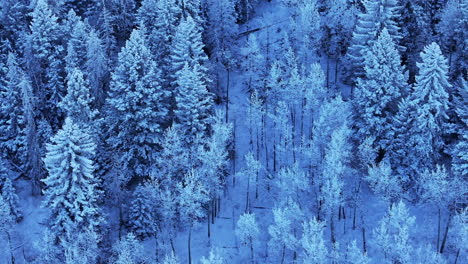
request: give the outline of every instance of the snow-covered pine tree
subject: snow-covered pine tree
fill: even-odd
[[[208,58],[203,49],[204,47],[200,25],[197,24],[192,17],[188,16],[187,18],[182,19],[180,23],[177,27],[175,35],[173,39],[170,57],[170,74],[172,79],[171,83],[175,88],[179,85],[177,80],[179,80],[186,63],[191,70],[198,66],[198,69],[203,85],[208,85]]]
[[[351,39],[353,29],[356,23],[356,16],[357,10],[354,5],[349,5],[347,0],[328,0],[330,1],[325,1],[326,9],[322,22],[324,29],[324,35],[322,39],[322,45],[328,55],[336,60],[335,65],[335,84],[338,77],[339,60],[345,53]],[[330,67],[328,63],[326,67]]]
[[[78,68],[73,68],[69,73],[67,79],[67,93],[66,95],[59,104],[66,116],[71,119],[76,123],[86,126],[90,127],[92,122],[95,118],[98,112],[92,108],[93,98],[91,97],[89,85],[87,81],[84,77],[82,71]]]
[[[115,255],[115,260],[111,263],[116,264],[125,264],[144,263],[146,258],[144,254],[144,249],[133,233],[128,233],[125,238],[119,241],[113,246],[113,250]]]
[[[400,202],[393,204],[390,208],[386,216],[382,219],[379,224],[373,231],[373,238],[377,248],[384,253],[385,259],[391,263],[411,263],[411,256],[413,248],[410,242],[410,233],[415,222],[415,218],[409,214],[409,211],[404,202],[400,201]]]
[[[170,74],[170,65],[171,61],[170,57],[172,45],[172,41],[175,35],[176,29],[180,21],[182,11],[176,0],[143,0],[138,11],[137,17],[139,25],[148,29],[148,42],[149,48],[159,66],[160,66],[164,85],[167,85],[170,80],[168,74]]]
[[[303,230],[303,234],[301,240],[301,244],[304,251],[301,257],[302,261],[301,263],[308,264],[320,264],[326,262],[328,251],[324,241],[323,234],[325,226],[324,223],[319,221],[315,218],[314,218],[302,224]]]
[[[130,228],[133,234],[142,239],[155,235],[156,230],[155,203],[154,205],[153,195],[149,189],[152,186],[144,186],[140,184],[133,193],[133,197],[131,203],[129,215],[129,220]]]
[[[254,241],[259,237],[260,231],[257,223],[255,217],[255,213],[243,213],[239,218],[237,222],[235,232],[236,236],[241,244],[250,248],[250,252],[251,256],[250,256],[252,263],[254,260]]]
[[[94,107],[98,109],[104,104],[106,91],[109,79],[109,63],[106,56],[106,52],[105,47],[102,40],[96,31],[92,30],[89,34],[87,41],[86,61],[84,65],[84,69],[87,74],[87,78],[89,82],[90,86],[90,92],[95,101],[93,103]]]
[[[61,38],[62,33],[59,24],[57,16],[53,14],[45,0],[38,0],[31,15],[32,17],[30,28],[31,32],[28,38],[28,46],[24,49],[29,49],[34,59],[28,59],[29,64],[37,81],[37,86],[35,89],[38,100],[38,109],[41,109],[43,115],[49,119],[48,121],[54,131],[59,129],[62,117],[57,105],[61,97],[65,93],[64,82],[64,67],[62,59],[64,56],[64,49],[62,45]]]
[[[47,151],[44,162],[48,171],[48,177],[42,180],[46,186],[43,192],[45,196],[44,205],[51,209],[51,229],[56,237],[61,239],[65,239],[67,234],[75,232],[82,232],[86,230],[92,231],[96,231],[102,222],[97,204],[99,192],[97,188],[99,180],[94,177],[94,167],[93,160],[95,152],[95,144],[90,136],[87,132],[72,121],[71,119],[67,118],[63,126],[51,140],[51,143],[47,145]]]
[[[3,198],[5,203],[9,205],[10,211],[16,222],[20,221],[23,217],[21,211],[20,213],[20,208],[19,199],[14,186],[10,178],[6,177],[5,181],[3,182],[3,186],[1,189],[1,195]]]
[[[375,143],[377,147],[383,150],[387,149],[393,137],[391,133],[392,122],[397,111],[397,103],[401,95],[406,94],[407,82],[408,78],[401,63],[400,55],[394,42],[387,29],[384,28],[376,40],[372,44],[365,54],[364,63],[365,77],[357,79],[357,85],[353,102],[356,115],[355,118],[355,123],[357,130],[356,138],[365,138],[371,136],[375,137]]]
[[[443,56],[438,44],[432,43],[424,48],[421,54],[422,62],[417,64],[419,72],[416,78],[416,83],[412,92],[411,97],[417,107],[414,130],[413,135],[417,143],[415,151],[417,152],[420,159],[427,160],[423,163],[427,166],[421,166],[420,169],[429,168],[437,161],[444,146],[443,136],[448,116],[449,102],[449,96],[448,91],[451,86],[448,80],[448,68],[447,59]]]
[[[387,28],[390,35],[394,42],[399,43],[401,36],[400,28],[397,23],[397,19],[399,15],[399,4],[397,0],[368,0],[363,2],[364,8],[364,12],[358,14],[357,24],[354,30],[350,46],[347,52],[347,58],[346,73],[353,83],[357,79],[355,78],[364,76],[364,59],[366,56],[366,50],[377,37],[380,32],[383,28]]]
[[[232,63],[233,58],[232,49],[236,35],[238,32],[238,26],[236,23],[235,0],[207,0],[208,16],[208,26],[207,30],[208,40],[208,46],[212,53],[213,60],[222,65],[229,67]]]
[[[440,21],[437,25],[437,30],[440,37],[440,42],[445,51],[449,54],[449,64],[451,77],[456,78],[460,76],[466,77],[467,64],[466,59],[468,55],[468,50],[465,43],[468,37],[465,29],[468,24],[468,2],[465,0],[449,0],[440,14]]]
[[[177,74],[175,95],[176,107],[174,111],[175,124],[185,136],[185,140],[187,144],[192,144],[204,139],[208,134],[211,121],[211,117],[213,109],[213,100],[211,94],[207,89],[206,83],[203,79],[203,73],[199,64],[197,62],[191,66],[186,61],[184,66]]]
[[[3,158],[15,166],[21,169],[23,174],[27,168],[27,164],[25,148],[26,146],[24,109],[22,99],[22,93],[20,84],[24,76],[24,73],[18,64],[16,56],[12,53],[9,52],[7,62],[7,70],[5,78],[5,85],[0,88],[0,100],[2,103],[0,107],[0,147],[2,154],[0,154]]]
[[[157,145],[160,142],[164,126],[168,120],[168,103],[169,91],[160,85],[160,72],[157,67],[146,44],[144,29],[135,29],[124,47],[119,54],[118,65],[112,75],[109,96],[107,100],[108,112],[107,124],[111,134],[107,139],[108,147],[119,155],[118,160],[130,171],[129,177],[149,177],[149,169],[155,158]]]
[[[15,222],[14,217],[11,212],[9,204],[4,200],[3,196],[0,195],[0,235],[1,241],[6,241],[6,243],[0,243],[3,247],[4,248],[3,252],[8,252],[10,256],[10,259],[11,263],[15,263],[14,255],[12,248],[11,231]]]

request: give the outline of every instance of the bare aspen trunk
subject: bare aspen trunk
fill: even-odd
[[[250,209],[250,196],[249,192],[250,188],[250,175],[248,175],[247,184],[246,199],[246,203],[245,212],[248,213],[250,212],[249,207]]]
[[[250,240],[250,244],[251,258],[251,262],[254,263],[254,254],[253,245],[253,241],[251,237]]]
[[[228,123],[229,119],[229,98],[230,80],[230,70],[231,69],[227,68],[227,76],[226,93],[226,97],[225,114],[225,122]]]
[[[451,214],[449,214],[445,230],[444,235],[440,249],[440,253],[443,254],[443,250],[444,251],[447,238],[450,224],[451,220]]]
[[[282,253],[281,264],[285,263],[284,262],[285,252],[285,247],[284,243],[282,249]]]
[[[331,214],[330,219],[330,224],[331,238],[331,242],[334,243],[336,242],[335,231],[334,223],[333,214]]]
[[[192,226],[190,225],[188,237],[188,260],[189,264],[193,263],[192,262],[191,255],[191,238]]]
[[[11,263],[14,264],[15,264],[15,258],[14,258],[12,245],[10,233],[9,231],[6,231],[8,242],[9,249],[10,251]]]
[[[209,239],[211,235],[211,230],[210,225],[211,227],[210,218],[210,210],[208,210],[207,223],[207,235]]]
[[[357,205],[355,205],[353,209],[354,212],[353,217],[353,230],[357,229],[356,228],[356,217]]]
[[[438,222],[437,237],[437,249],[441,248],[440,247],[440,236],[441,220],[441,211],[439,206],[438,211]]]
[[[366,240],[365,229],[366,228],[362,227],[362,231],[363,243],[363,252],[365,253],[367,252],[366,245]]]

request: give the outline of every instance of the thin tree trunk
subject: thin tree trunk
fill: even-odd
[[[192,262],[191,255],[191,237],[192,227],[191,225],[189,229],[188,240],[188,260],[189,264],[193,263]]]
[[[281,264],[285,263],[284,262],[285,252],[285,247],[284,243],[282,249],[282,253]]]
[[[249,210],[250,204],[250,196],[249,192],[250,188],[250,175],[247,175],[248,179],[247,180],[247,184],[246,199],[246,203],[245,212],[248,213],[251,211]]]
[[[212,214],[211,221],[212,219],[212,224],[214,224],[215,215],[216,213],[215,200],[213,199],[211,203],[212,205],[212,207],[214,211]]]
[[[447,238],[450,224],[451,220],[451,214],[449,214],[445,230],[444,235],[440,249],[440,253],[443,254],[443,250],[444,251]]]
[[[226,93],[226,97],[225,114],[225,122],[228,123],[229,119],[229,98],[230,80],[230,70],[231,69],[227,68],[227,76]]]
[[[250,240],[250,244],[251,258],[251,262],[254,263],[254,254],[253,245],[253,241],[251,237]]]
[[[333,214],[331,214],[330,219],[330,224],[331,238],[331,242],[334,243],[336,242],[335,231],[334,223]]]
[[[210,218],[210,210],[208,210],[207,225],[207,234],[209,239],[211,236],[211,230],[210,225],[211,227]]]
[[[440,237],[441,221],[441,211],[439,206],[438,211],[438,221],[437,238],[437,249],[441,248],[440,247]]]
[[[10,233],[7,230],[6,232],[8,240],[8,244],[10,251],[11,263],[14,264],[15,264],[15,259],[14,257],[12,245]]]
[[[457,251],[454,264],[457,264],[460,252],[460,247]]]
[[[356,219],[357,205],[355,205],[353,209],[354,213],[353,214],[353,230],[357,229],[356,228]]]
[[[330,87],[329,86],[329,59],[327,56],[326,60],[327,58],[326,71],[326,76],[327,74],[326,79],[326,83],[327,89],[328,91]]]
[[[362,231],[363,243],[363,252],[365,253],[367,252],[366,245],[366,240],[365,229],[366,228],[362,227]]]
[[[337,82],[338,70],[339,58],[336,59],[335,68],[335,77],[334,82],[336,86]]]

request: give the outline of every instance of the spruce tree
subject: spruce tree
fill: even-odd
[[[439,46],[435,42],[424,48],[421,54],[422,62],[417,64],[419,72],[416,78],[416,83],[411,96],[417,106],[414,135],[415,139],[418,143],[415,150],[421,159],[426,159],[427,166],[436,162],[444,145],[443,137],[448,117],[449,101],[448,89],[452,87],[448,80],[448,68],[447,59],[443,56]]]
[[[38,0],[32,13],[31,14],[32,18],[30,28],[31,32],[28,39],[28,48],[30,48],[35,61],[30,61],[31,67],[35,72],[38,87],[35,87],[36,95],[38,98],[38,109],[41,109],[43,115],[49,119],[48,121],[54,131],[58,130],[61,120],[62,114],[59,110],[57,104],[65,92],[64,85],[64,70],[62,58],[64,57],[64,50],[61,40],[62,32],[56,15],[54,15],[45,0]]]
[[[354,30],[350,46],[347,52],[347,74],[352,80],[354,82],[355,78],[364,76],[364,59],[366,55],[366,50],[377,37],[383,28],[387,28],[389,34],[396,43],[399,43],[401,36],[400,30],[397,24],[397,21],[399,9],[398,0],[368,0],[363,2],[365,11],[359,14],[356,26]]]
[[[170,68],[173,86],[177,86],[177,80],[180,76],[180,73],[186,63],[187,63],[190,68],[198,67],[201,75],[201,79],[206,86],[208,83],[207,75],[208,71],[208,58],[204,51],[204,44],[202,38],[202,33],[199,25],[194,20],[192,17],[189,16],[183,19],[178,26],[172,43],[170,58]]]
[[[198,63],[191,66],[186,62],[184,67],[177,73],[177,86],[175,92],[176,109],[174,111],[176,125],[186,137],[185,139],[187,143],[191,143],[196,142],[206,137],[211,121],[212,105],[213,103],[211,94],[208,91],[205,83],[203,80],[203,74]]]
[[[154,206],[151,193],[148,188],[151,188],[148,186],[139,185],[134,191],[129,214],[129,221],[133,234],[140,238],[146,238],[154,235],[156,231],[156,222]]]
[[[364,61],[365,77],[357,79],[357,87],[355,93],[354,107],[356,113],[355,124],[357,128],[357,138],[365,138],[371,136],[375,137],[375,144],[379,149],[386,150],[392,139],[391,131],[392,122],[397,111],[397,103],[401,95],[406,93],[406,88],[407,76],[401,63],[400,57],[393,40],[386,28],[384,28],[377,39],[372,45],[365,55]]]
[[[168,116],[168,100],[169,92],[160,86],[160,72],[157,67],[146,44],[144,30],[135,29],[125,46],[119,54],[118,65],[113,74],[107,104],[109,110],[107,121],[111,134],[107,140],[108,146],[119,155],[118,159],[130,173],[129,177],[144,177],[149,176],[149,169],[155,157],[157,145],[160,141]]]
[[[51,229],[56,237],[58,237],[62,240],[66,240],[67,235],[74,232],[83,232],[84,230],[95,231],[101,223],[99,215],[99,209],[97,205],[99,193],[98,188],[99,180],[94,177],[94,167],[93,160],[95,152],[95,145],[91,136],[87,134],[86,130],[73,123],[72,119],[67,118],[63,126],[51,140],[51,143],[47,145],[47,152],[44,160],[48,173],[48,177],[42,180],[46,187],[43,192],[45,196],[44,205],[51,210]]]
[[[20,84],[24,75],[24,73],[18,64],[16,57],[13,53],[8,54],[7,69],[5,80],[5,85],[0,88],[0,99],[2,103],[0,107],[0,148],[2,152],[1,156],[24,171],[27,167],[25,147],[26,143],[25,132],[25,125],[24,109],[22,99],[22,93]]]
[[[3,187],[1,189],[1,195],[3,198],[5,203],[8,204],[11,213],[14,218],[17,222],[21,220],[23,217],[21,211],[20,213],[20,208],[19,199],[14,186],[10,178],[7,177],[3,183]]]
[[[97,113],[92,107],[93,98],[91,98],[89,85],[87,81],[84,77],[80,69],[74,67],[69,74],[67,80],[67,94],[60,103],[60,106],[63,110],[67,117],[71,118],[75,122],[80,124],[89,126],[94,119],[96,117]]]

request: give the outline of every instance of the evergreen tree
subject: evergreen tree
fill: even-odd
[[[357,138],[364,138],[370,136],[375,137],[375,144],[380,148],[384,150],[388,148],[392,138],[391,131],[392,121],[397,111],[397,102],[402,94],[406,93],[406,85],[407,77],[402,66],[400,57],[392,38],[386,28],[384,28],[377,39],[372,45],[366,54],[364,60],[365,77],[357,79],[357,88],[355,95],[354,106],[356,113]]]
[[[191,143],[196,142],[204,138],[208,134],[209,124],[211,123],[212,101],[211,95],[207,89],[206,84],[203,80],[203,74],[198,63],[191,66],[186,62],[184,67],[177,73],[177,85],[175,93],[176,108],[174,111],[176,125],[182,132],[186,136],[185,139],[187,143]]]
[[[68,118],[71,118],[74,122],[88,126],[90,126],[92,121],[96,118],[97,113],[92,107],[93,98],[91,97],[89,85],[80,69],[74,67],[69,74],[67,79],[67,94],[59,104]]]
[[[139,25],[148,29],[148,41],[149,47],[162,72],[162,77],[166,86],[169,79],[167,75],[170,74],[169,67],[171,62],[170,58],[172,42],[175,35],[176,27],[179,24],[182,11],[175,0],[143,0],[141,6],[138,10],[138,17]]]
[[[24,73],[17,62],[16,56],[12,52],[8,56],[7,69],[4,86],[0,88],[0,99],[3,103],[0,107],[0,148],[2,152],[1,156],[23,171],[27,168],[25,148],[26,143],[25,132],[25,121],[23,104],[22,99],[21,83]]]
[[[97,188],[99,181],[94,176],[94,165],[92,160],[95,153],[95,144],[92,139],[85,130],[74,124],[72,120],[67,118],[63,126],[51,140],[51,143],[47,145],[47,151],[44,162],[49,173],[48,177],[42,180],[46,186],[44,193],[45,197],[44,206],[51,208],[51,228],[55,235],[64,240],[68,234],[75,232],[81,232],[85,230],[94,231],[101,223],[97,204],[99,192]]]
[[[168,106],[167,99],[170,93],[160,86],[160,73],[146,45],[144,30],[134,30],[126,45],[119,54],[118,65],[113,73],[107,102],[109,114],[107,119],[111,134],[107,141],[110,148],[119,155],[118,159],[129,171],[129,177],[148,177],[150,166],[155,158],[157,145],[160,141],[164,126],[167,120]]]
[[[178,258],[177,257],[172,250],[171,253],[166,255],[162,263],[163,264],[178,264],[180,263]]]
[[[31,32],[28,39],[28,48],[30,48],[35,61],[31,63],[31,68],[34,69],[34,74],[38,82],[35,88],[36,94],[38,98],[38,109],[41,109],[43,116],[49,119],[48,121],[54,131],[58,130],[62,116],[57,107],[57,104],[64,93],[64,69],[62,61],[64,50],[61,40],[62,33],[58,22],[58,18],[54,15],[45,0],[38,0],[31,15],[32,17],[30,28]]]
[[[61,245],[64,249],[65,261],[66,264],[90,264],[98,262],[100,252],[98,247],[98,243],[100,239],[96,233],[92,231],[87,230],[82,233],[68,233],[65,240],[61,241]]]
[[[129,221],[133,234],[140,238],[144,238],[149,237],[155,234],[156,230],[156,223],[154,206],[151,192],[149,190],[150,186],[145,186],[139,185],[135,190],[133,194],[133,198],[130,209],[129,216]]]
[[[195,22],[193,18],[189,16],[181,21],[176,30],[174,38],[172,42],[171,55],[170,53],[171,65],[172,85],[175,86],[180,85],[178,82],[186,63],[192,69],[198,67],[201,80],[204,85],[208,85],[208,79],[207,75],[208,71],[208,59],[203,49],[204,45],[202,39],[202,34],[199,25]]]
[[[9,206],[12,216],[17,222],[21,220],[23,217],[20,211],[19,199],[16,193],[16,191],[10,178],[7,177],[5,180],[1,189],[1,193],[3,197],[5,203]]]
[[[104,104],[109,75],[109,63],[107,59],[105,47],[103,42],[95,31],[91,31],[87,40],[87,44],[86,61],[84,67],[90,86],[90,93],[91,97],[95,100],[93,105],[98,109]]]
[[[304,250],[302,257],[302,263],[306,264],[318,264],[326,262],[326,260],[328,253],[323,236],[324,228],[324,223],[317,220],[314,218],[309,221],[302,223],[303,231],[303,235],[301,241],[302,246]]]
[[[449,100],[448,89],[452,86],[448,81],[448,68],[447,61],[442,54],[440,48],[436,43],[432,43],[424,48],[424,50],[421,54],[422,62],[417,64],[419,71],[412,94],[412,98],[417,106],[415,122],[415,136],[418,143],[415,150],[421,159],[425,159],[427,166],[436,162],[440,152],[444,146],[443,137],[442,139],[448,116]]]
[[[3,196],[0,195],[0,237],[2,241],[6,241],[8,243],[3,244],[2,242],[0,245],[4,244],[3,245],[3,249],[4,248],[3,252],[9,252],[10,258],[11,263],[15,263],[15,259],[13,254],[11,236],[11,231],[13,227],[14,223],[14,217],[11,212],[9,204],[4,200]],[[6,239],[4,240],[3,236],[6,236]]]
[[[233,59],[232,48],[238,29],[236,22],[235,5],[234,7],[235,2],[232,0],[207,0],[208,10],[208,26],[207,30],[209,46],[212,52],[214,61],[228,68],[230,63],[231,65]]]
[[[350,46],[347,53],[348,60],[347,71],[348,76],[355,82],[355,78],[364,76],[364,59],[366,56],[366,50],[377,37],[383,28],[387,28],[389,34],[393,40],[397,43],[400,41],[401,37],[400,29],[397,24],[397,19],[399,15],[399,6],[397,0],[369,0],[363,2],[365,12],[359,14],[356,26],[354,30]]]

